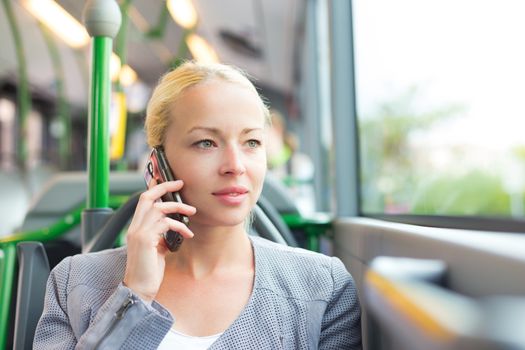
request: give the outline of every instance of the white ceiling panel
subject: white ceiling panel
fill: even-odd
[[[294,55],[300,30],[302,10],[305,1],[297,0],[193,0],[200,18],[197,32],[211,43],[216,50],[222,62],[233,64],[248,72],[261,85],[285,93],[290,92],[294,85],[293,78],[294,64]],[[127,61],[137,72],[142,81],[150,85],[155,84],[161,74],[167,70],[168,64],[178,53],[182,31],[169,16],[163,37],[155,39],[147,36],[145,31],[157,25],[160,13],[166,1],[136,0],[131,2],[132,10],[140,20],[130,19],[127,40]],[[20,1],[12,1],[13,6],[24,43],[24,48],[28,62],[28,72],[32,86],[53,95],[56,77],[51,62],[49,52],[35,19],[25,10]],[[90,58],[90,46],[76,51],[68,47],[57,38],[56,42],[59,48],[61,60],[66,71],[65,81],[68,100],[77,105],[86,105],[88,97],[88,62]],[[0,80],[16,80],[18,65],[10,28],[4,11],[4,7],[0,5],[0,41],[2,45],[0,52]],[[56,1],[80,21],[84,1],[72,0],[58,0]]]

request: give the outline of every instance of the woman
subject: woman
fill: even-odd
[[[265,139],[268,111],[253,85],[240,71],[228,66],[188,62],[163,76],[148,105],[146,125],[149,146],[163,145],[170,166],[178,180],[159,184],[152,183],[141,196],[127,234],[127,247],[67,258],[53,270],[48,282],[45,307],[35,335],[35,349],[169,349],[293,349],[297,348],[360,349],[360,309],[353,280],[339,260],[303,250],[290,248],[247,235],[245,223],[260,194],[266,169]],[[163,234],[169,230],[177,231],[186,238],[178,250],[171,254],[165,244]],[[186,204],[158,201],[165,193],[179,191]],[[172,212],[189,216],[189,227],[168,217]]]

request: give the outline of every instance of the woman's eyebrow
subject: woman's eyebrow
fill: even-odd
[[[187,132],[190,133],[198,131],[204,131],[209,132],[214,134],[218,134],[220,133],[218,129],[217,128],[209,127],[195,126],[197,127],[193,127]]]
[[[255,128],[247,128],[243,129],[242,133],[245,134],[246,134],[256,131],[262,131],[263,129],[264,128],[257,127]]]
[[[202,131],[209,132],[215,134],[219,134],[222,132],[217,128],[211,127],[195,126],[197,127],[192,127],[188,132],[188,133],[192,133],[198,131]],[[246,128],[242,130],[242,134],[247,134],[256,131],[261,131],[264,129],[260,127],[256,127],[254,128]]]

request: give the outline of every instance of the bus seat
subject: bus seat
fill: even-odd
[[[297,206],[289,192],[289,189],[274,175],[270,172],[267,172],[264,182],[262,193],[266,200],[273,205],[278,213],[283,214],[298,214],[299,212],[298,206]]]
[[[428,349],[433,350],[488,350],[525,349],[525,334],[522,329],[525,322],[525,298],[521,296],[509,296],[497,295],[478,299],[458,293],[446,287],[445,282],[448,268],[443,261],[392,257],[378,257],[373,259],[366,274],[365,281],[364,306],[369,313],[368,336],[370,349],[393,350],[401,349],[410,350]]]
[[[17,245],[17,252],[19,265],[18,282],[16,300],[16,314],[14,322],[14,329],[13,348],[16,350],[31,349],[34,336],[35,329],[43,309],[44,297],[46,288],[46,284],[50,271],[46,253],[41,242],[22,242]]]
[[[114,212],[103,226],[93,237],[90,242],[87,242],[86,246],[81,248],[84,253],[95,252],[113,247],[117,237],[132,217],[139,200],[142,191],[139,191],[130,196],[127,201]]]
[[[65,172],[57,174],[48,181],[42,190],[34,199],[20,229],[21,231],[25,231],[37,229],[47,226],[55,222],[66,214],[85,202],[86,198],[88,178],[86,172]],[[109,178],[109,187],[111,195],[129,195],[145,188],[144,181],[141,174],[137,172],[111,172]]]
[[[283,237],[278,230],[273,224],[269,218],[267,217],[259,206],[257,206],[253,209],[254,219],[252,224],[254,232],[251,233],[278,243],[286,245],[287,244]]]
[[[0,211],[2,214],[2,220],[0,220],[0,237],[11,233],[23,222],[25,214],[29,205],[29,191],[20,172],[14,170],[10,171],[4,170],[0,172],[0,193],[3,193],[0,197]]]
[[[278,241],[283,240],[287,246],[298,247],[299,245],[291,231],[282,218],[272,203],[266,199],[265,195],[261,195],[254,210],[254,220],[253,224],[255,231],[259,232],[259,235],[273,241]],[[269,220],[271,223],[263,223],[264,220]]]

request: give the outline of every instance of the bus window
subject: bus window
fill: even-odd
[[[360,138],[362,212],[366,214],[385,213],[460,216],[521,217],[525,215],[524,199],[525,189],[525,142],[523,138],[525,107],[522,102],[523,86],[525,79],[525,48],[519,44],[525,31],[525,2],[513,0],[480,2],[476,1],[425,1],[409,0],[391,1],[373,0],[353,2],[357,110]]]

